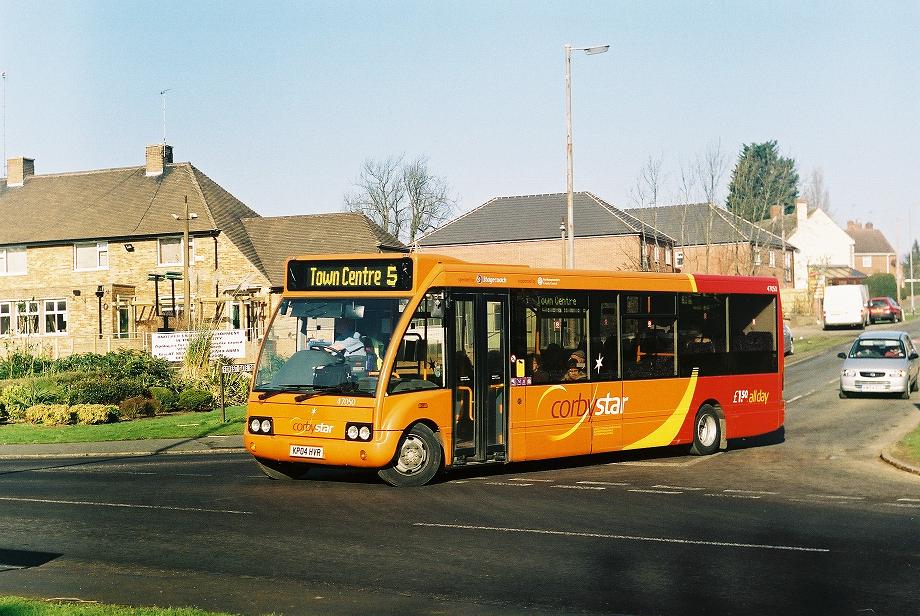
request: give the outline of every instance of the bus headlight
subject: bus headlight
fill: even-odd
[[[359,441],[367,441],[371,440],[372,434],[372,425],[361,423],[347,423],[345,432],[346,440]]]
[[[263,435],[273,435],[273,423],[271,417],[260,417],[252,416],[248,424],[249,433]]]

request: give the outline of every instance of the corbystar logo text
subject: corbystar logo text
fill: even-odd
[[[308,420],[304,420],[296,417],[291,419],[291,428],[294,433],[307,433],[328,434],[332,432],[333,426],[328,424],[322,423],[314,424]]]
[[[583,397],[580,391],[575,399],[566,399],[554,401],[549,407],[549,416],[555,419],[561,419],[579,417],[578,421],[570,428],[562,434],[550,437],[553,440],[562,440],[570,436],[592,415],[620,415],[624,412],[626,404],[630,397],[625,396],[619,397],[610,395],[609,390],[602,398],[597,395],[596,386],[590,400]],[[538,404],[538,414],[542,415],[543,403],[548,394],[554,391],[568,392],[564,385],[553,385],[543,393]]]
[[[503,284],[507,283],[507,277],[501,277],[485,275],[477,275],[476,280],[477,284]]]

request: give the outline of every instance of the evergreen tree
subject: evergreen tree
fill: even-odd
[[[785,214],[793,210],[798,193],[799,176],[792,158],[783,157],[778,154],[776,140],[758,144],[754,143],[743,145],[738,161],[733,171],[726,203],[727,208],[735,214],[745,219],[756,222],[770,217],[770,208],[775,205],[781,205]]]

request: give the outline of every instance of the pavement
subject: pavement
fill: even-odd
[[[14,445],[0,445],[0,460],[40,458],[107,457],[119,457],[161,455],[204,454],[238,452],[244,451],[242,434],[230,436],[209,436],[201,438],[132,440],[128,441],[109,441],[74,443],[61,443]]]

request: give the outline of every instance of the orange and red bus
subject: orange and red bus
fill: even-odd
[[[288,260],[284,293],[263,341],[248,403],[245,445],[265,473],[274,479],[299,478],[313,465],[375,468],[382,479],[394,486],[425,485],[441,470],[478,463],[535,460],[651,447],[685,445],[693,454],[709,454],[726,447],[728,439],[766,434],[780,429],[784,423],[782,317],[777,281],[773,278],[554,269],[469,263],[442,255],[410,254],[304,256]]]

